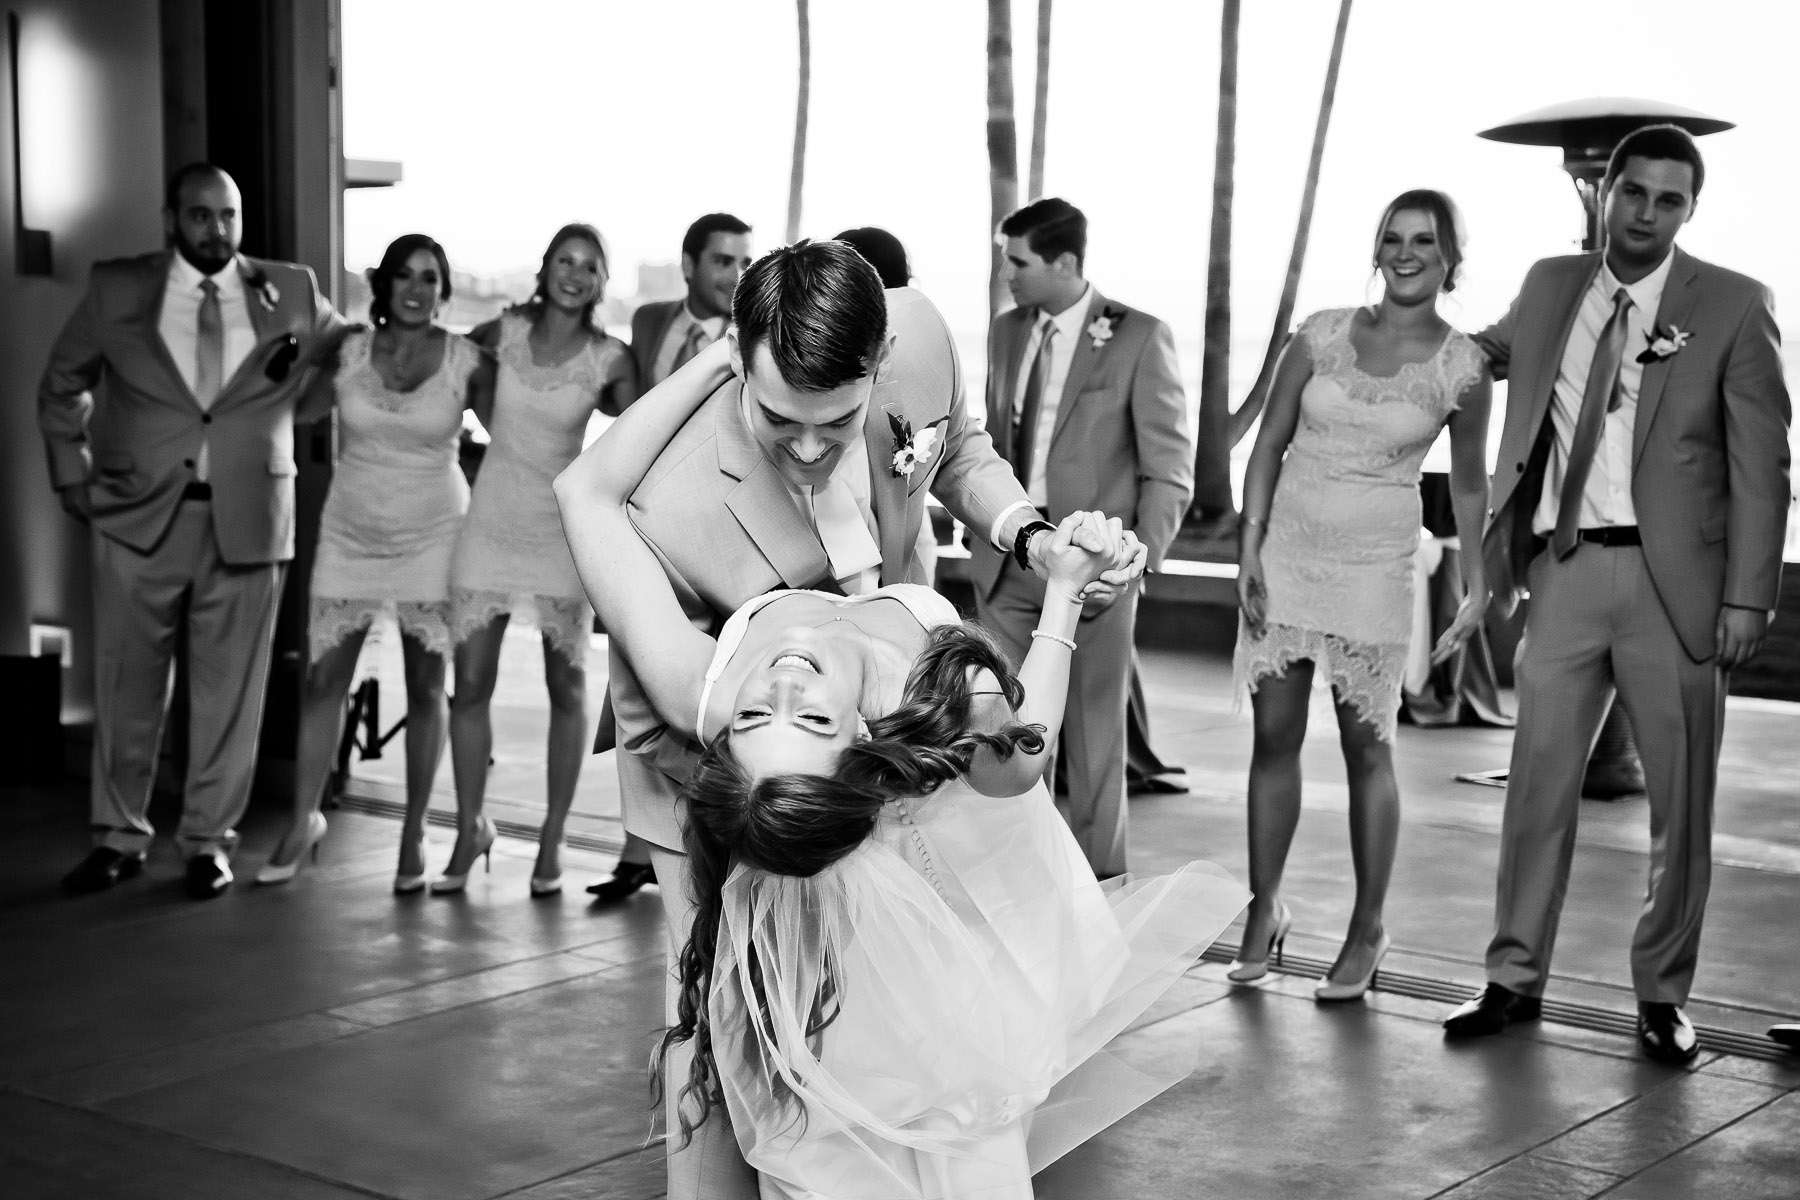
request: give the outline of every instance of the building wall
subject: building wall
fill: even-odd
[[[61,514],[52,491],[36,422],[36,391],[49,346],[81,294],[92,261],[154,249],[162,244],[163,107],[158,0],[15,0],[9,7],[20,15],[19,123],[14,123],[9,89],[1,89],[0,194],[8,222],[14,217],[13,131],[20,127],[26,221],[53,236],[54,274],[48,278],[18,275],[13,238],[0,229],[0,462],[0,656],[27,653],[32,622],[73,627],[76,661],[64,677],[64,719],[82,719],[91,702],[87,534]]]

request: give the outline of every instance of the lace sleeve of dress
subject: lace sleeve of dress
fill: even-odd
[[[1444,364],[1445,413],[1455,411],[1460,405],[1462,394],[1486,373],[1486,359],[1479,347],[1470,337],[1460,331],[1451,331]]]
[[[466,393],[469,378],[480,363],[482,352],[474,343],[464,336],[452,333],[446,353],[448,358],[448,376],[455,391],[460,397]]]
[[[1297,328],[1296,336],[1303,339],[1317,374],[1327,374],[1333,369],[1335,348],[1343,340],[1339,335],[1353,309],[1328,309],[1315,312],[1306,317]]]
[[[335,378],[340,382],[349,380],[369,364],[371,358],[373,331],[365,328],[357,328],[345,335],[337,352],[338,366]]]

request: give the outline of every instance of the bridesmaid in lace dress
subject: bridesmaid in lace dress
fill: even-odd
[[[1235,661],[1238,685],[1251,691],[1255,734],[1248,790],[1249,869],[1253,898],[1232,980],[1244,984],[1263,977],[1291,927],[1291,914],[1279,898],[1282,872],[1301,808],[1300,753],[1315,670],[1330,681],[1348,778],[1350,839],[1357,897],[1343,947],[1316,996],[1321,1001],[1357,999],[1366,991],[1389,945],[1383,911],[1398,835],[1399,798],[1391,755],[1403,672],[1411,632],[1413,560],[1421,527],[1420,462],[1447,423],[1451,434],[1453,503],[1459,529],[1478,538],[1486,513],[1485,443],[1491,388],[1478,347],[1437,313],[1438,294],[1452,290],[1463,257],[1460,216],[1447,195],[1415,189],[1391,201],[1377,226],[1373,261],[1385,288],[1377,306],[1322,311],[1306,319],[1283,353],[1246,474],[1238,578],[1241,618]],[[1442,660],[1478,627],[1487,605],[1482,556],[1472,551],[1461,556],[1468,595],[1433,655]]]
[[[423,234],[409,234],[395,240],[370,275],[372,328],[351,332],[340,349],[338,370],[319,385],[333,390],[338,414],[339,453],[324,509],[310,589],[309,658],[297,752],[294,821],[256,880],[269,885],[292,879],[305,855],[327,832],[319,806],[340,737],[346,698],[370,623],[385,610],[393,614],[401,631],[406,690],[407,805],[394,889],[399,894],[424,887],[424,826],[430,791],[445,746],[445,660],[449,652],[449,576],[451,557],[470,495],[456,456],[464,408],[484,409],[493,387],[492,370],[474,344],[434,323],[440,305],[451,296],[450,268],[443,247]]]
[[[532,299],[473,331],[470,337],[496,354],[497,376],[489,445],[475,483],[467,521],[451,567],[455,677],[451,711],[451,754],[458,804],[459,837],[445,872],[430,888],[435,895],[462,892],[474,861],[488,852],[496,835],[493,823],[482,814],[492,740],[490,708],[505,629],[513,615],[532,621],[540,633],[549,705],[546,812],[530,887],[532,896],[555,896],[561,889],[560,851],[564,825],[589,745],[585,656],[594,617],[571,558],[551,487],[552,480],[580,453],[589,419],[596,410],[615,416],[636,398],[636,371],[626,345],[592,323],[610,273],[603,241],[593,226],[571,223],[557,232],[544,253]]]

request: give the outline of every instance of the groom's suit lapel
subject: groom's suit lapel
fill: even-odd
[[[1699,290],[1695,282],[1698,273],[1696,260],[1677,247],[1671,251],[1674,256],[1652,329],[1691,328],[1690,319],[1699,298]],[[1634,472],[1645,447],[1648,433],[1662,402],[1665,386],[1674,362],[1674,355],[1644,364],[1640,384],[1633,433],[1632,463]],[[1641,353],[1641,347],[1628,347],[1627,354]]]
[[[908,520],[909,486],[916,478],[922,483],[936,463],[937,451],[933,455],[933,463],[916,465],[913,478],[900,475],[891,466],[896,449],[892,418],[911,419],[898,398],[882,403],[878,395],[871,398],[871,412],[865,423],[865,446],[870,474],[870,503],[876,526],[881,557],[881,583],[905,582],[913,551],[913,528]]]
[[[726,505],[786,586],[796,588],[813,586],[828,574],[828,560],[822,545],[801,512],[774,466],[767,461],[743,420],[738,396],[739,384],[734,378],[725,385],[731,396],[718,407],[716,433],[719,468],[723,474],[737,482],[726,495]]]
[[[1600,270],[1603,256],[1594,252],[1576,269],[1565,273],[1560,280],[1557,289],[1548,299],[1547,310],[1551,315],[1550,331],[1555,340],[1548,353],[1537,364],[1536,376],[1530,383],[1531,429],[1541,431],[1550,407],[1555,383],[1582,300]]]

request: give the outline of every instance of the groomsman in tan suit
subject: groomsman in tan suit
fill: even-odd
[[[681,264],[688,291],[685,299],[645,303],[632,314],[631,347],[640,380],[640,395],[661,382],[699,352],[723,337],[730,320],[731,304],[738,280],[750,264],[751,226],[729,213],[710,213],[693,222],[682,239]],[[610,878],[587,886],[596,904],[608,904],[624,899],[657,879],[647,842],[629,833]],[[612,718],[609,704],[602,725]]]
[[[1016,211],[1000,224],[1005,276],[1017,306],[994,320],[988,345],[987,427],[1039,512],[1053,522],[1077,510],[1101,510],[1122,520],[1147,547],[1149,571],[1157,569],[1182,520],[1192,489],[1193,451],[1171,329],[1158,318],[1102,297],[1085,278],[1086,217],[1066,200],[1048,197]],[[1093,596],[1086,605],[1071,670],[1068,712],[1059,743],[1066,770],[1069,822],[1096,875],[1105,879],[1127,872],[1126,719],[1137,597],[1134,587]],[[1043,581],[979,540],[970,551],[978,616],[1008,647],[1016,663],[1023,660],[1042,599]]]
[[[1696,259],[1675,245],[1705,181],[1703,161],[1690,135],[1671,125],[1631,132],[1615,149],[1603,180],[1604,251],[1540,261],[1530,270],[1512,310],[1479,338],[1510,389],[1484,546],[1490,582],[1503,605],[1528,588],[1531,598],[1518,676],[1520,708],[1503,820],[1494,934],[1486,954],[1487,988],[1444,1021],[1451,1037],[1481,1036],[1539,1016],[1570,866],[1584,764],[1614,691],[1632,721],[1645,768],[1651,831],[1648,891],[1630,950],[1640,1046],[1653,1059],[1685,1063],[1697,1053],[1696,1033],[1681,1008],[1690,996],[1710,880],[1712,811],[1729,670],[1757,653],[1776,604],[1789,493],[1789,403],[1769,290],[1753,279]]]
[[[194,163],[175,172],[167,189],[165,218],[171,250],[95,264],[86,294],[56,342],[39,390],[39,415],[53,483],[70,515],[91,523],[97,670],[91,815],[97,848],[62,881],[74,893],[99,891],[139,873],[154,832],[147,817],[169,691],[171,656],[179,628],[185,623],[190,703],[189,762],[178,842],[188,860],[186,884],[195,899],[219,895],[232,881],[228,860],[252,784],[274,624],[286,563],[294,556],[294,420],[312,365],[345,328],[305,267],[239,255],[241,199],[233,179],[214,166]]]

